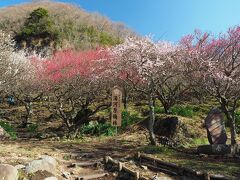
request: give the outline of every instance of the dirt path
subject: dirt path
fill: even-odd
[[[89,138],[82,142],[60,141],[33,140],[21,139],[23,140],[7,141],[1,142],[0,147],[0,163],[5,163],[13,165],[23,164],[23,165],[28,163],[35,159],[39,158],[42,155],[48,155],[53,157],[57,159],[59,166],[58,175],[62,175],[63,172],[67,172],[72,174],[72,178],[75,178],[81,175],[92,174],[97,174],[105,172],[102,167],[74,167],[70,168],[74,163],[87,162],[102,162],[105,156],[110,156],[118,159],[127,157],[132,156],[137,152],[137,149],[147,142],[143,141],[136,141],[139,139],[135,137],[133,138],[129,137],[125,138],[124,136],[120,136],[112,138]],[[111,175],[106,178],[109,179],[115,179]]]

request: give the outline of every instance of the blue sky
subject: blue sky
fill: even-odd
[[[155,39],[161,39],[173,41],[178,41],[181,37],[194,31],[194,29],[200,29],[204,31],[209,31],[217,34],[218,33],[226,30],[230,27],[240,24],[240,0],[60,0],[62,1],[76,4],[89,11],[94,12],[98,12],[110,18],[111,20],[125,23],[131,28],[138,33],[144,35],[153,34]],[[5,6],[15,4],[28,1],[20,0],[0,0],[0,6]]]

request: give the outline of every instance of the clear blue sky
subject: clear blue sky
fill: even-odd
[[[131,28],[140,34],[144,35],[153,34],[155,39],[161,39],[173,41],[177,41],[184,35],[191,33],[196,29],[218,33],[226,30],[230,27],[240,24],[240,0],[60,0],[62,1],[76,4],[89,11],[94,12],[98,12],[108,17],[112,20],[122,22],[126,24]],[[0,0],[0,6],[6,6],[10,4],[16,4],[22,2],[28,2],[25,0]]]

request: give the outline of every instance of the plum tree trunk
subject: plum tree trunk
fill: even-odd
[[[126,88],[124,88],[124,93],[123,100],[124,108],[127,112],[128,108],[128,93]]]
[[[235,116],[235,112],[233,109],[231,113],[224,107],[222,108],[225,115],[226,115],[227,119],[228,120],[230,124],[231,138],[231,144],[232,146],[236,145],[237,141],[236,143],[236,129]]]
[[[236,154],[237,141],[236,140],[236,128],[235,109],[237,108],[233,108],[230,112],[227,108],[225,101],[221,101],[224,102],[220,105],[222,105],[221,107],[226,117],[230,124],[231,140],[232,152],[231,152],[233,156]]]
[[[236,132],[236,128],[235,117],[235,113],[231,114],[233,115],[228,115],[227,117],[230,123],[231,140],[231,153],[234,157],[236,155],[237,151],[237,146],[236,135],[237,137]]]
[[[79,135],[80,130],[83,125],[89,122],[89,118],[91,115],[91,110],[87,108],[84,108],[79,111],[78,112],[75,118],[71,119],[71,123],[67,123],[70,124],[72,124],[68,126],[69,132],[69,138],[73,139],[77,137],[77,135]]]
[[[154,99],[153,97],[150,93],[149,98],[149,120],[148,124],[149,136],[150,136],[149,138],[152,145],[156,145],[156,143],[157,145],[155,136],[154,131],[155,116]]]
[[[168,105],[163,103],[161,104],[163,105],[165,114],[170,114],[170,108],[172,108]]]
[[[237,141],[236,143],[236,127],[235,116],[232,116],[230,120],[230,124],[231,136],[231,145],[234,145],[232,146],[236,145]]]
[[[25,103],[26,115],[25,121],[23,123],[23,127],[27,127],[28,124],[32,122],[33,110],[32,104],[34,104],[30,101]]]
[[[164,109],[165,114],[170,114],[170,108],[174,105],[176,101],[173,99],[166,99],[166,96],[165,98],[162,94],[161,95],[159,91],[158,93],[158,99],[161,103]]]
[[[80,131],[80,127],[77,127],[73,125],[73,126],[69,128],[68,138],[70,139],[74,139],[78,136]]]

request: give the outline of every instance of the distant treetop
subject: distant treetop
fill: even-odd
[[[30,41],[36,38],[48,38],[54,40],[56,40],[58,36],[58,32],[56,28],[55,26],[54,28],[54,23],[52,19],[50,18],[47,10],[43,8],[39,8],[30,13],[30,14],[27,20],[26,20],[22,29],[17,35],[16,37],[17,41]]]

